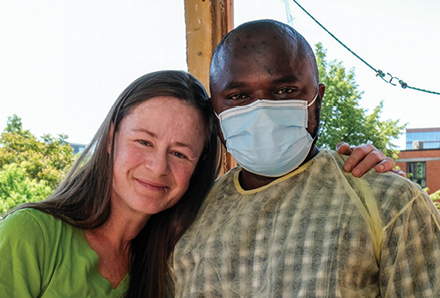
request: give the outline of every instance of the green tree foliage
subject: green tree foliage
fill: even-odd
[[[366,110],[359,107],[359,102],[364,92],[358,90],[358,86],[355,81],[355,74],[353,69],[346,71],[341,62],[335,60],[330,62],[326,62],[326,51],[320,42],[315,47],[315,52],[321,81],[326,85],[326,91],[323,102],[321,111],[320,132],[317,145],[327,148],[335,148],[337,143],[341,141],[345,141],[351,145],[358,145],[366,143],[370,143],[390,157],[396,158],[395,148],[398,147],[391,142],[404,132],[403,130],[407,124],[399,125],[399,120],[394,121],[390,120],[381,121],[380,116],[383,106],[383,101],[375,108],[371,114],[367,115]]]
[[[21,119],[15,115],[12,117],[8,117],[7,125],[0,138],[0,170],[6,165],[14,163],[25,167],[27,177],[32,180],[34,179],[38,182],[43,180],[53,189],[64,176],[67,169],[71,166],[74,159],[73,151],[69,144],[66,142],[67,136],[60,134],[57,139],[48,134],[42,136],[41,140],[37,139],[29,130],[23,130]]]
[[[14,163],[6,165],[0,171],[0,214],[4,214],[10,209],[27,202],[34,202],[42,200],[48,197],[52,191],[52,187],[48,186],[46,181],[42,180],[38,183],[36,179],[31,180],[25,170],[30,167],[24,162],[19,165]]]
[[[433,200],[434,204],[439,211],[440,211],[440,190],[439,190],[435,192],[430,195],[431,199]]]
[[[48,134],[42,136],[41,141],[37,138],[28,130],[23,130],[21,119],[18,116],[14,115],[8,118],[7,125],[0,137],[0,214],[4,213],[11,208],[26,202],[30,202],[39,201],[49,196],[52,191],[64,177],[66,173],[73,163],[74,159],[73,151],[69,144],[66,142],[67,136],[62,134],[55,138]]]

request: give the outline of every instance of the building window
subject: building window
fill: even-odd
[[[410,179],[414,182],[418,183],[422,188],[426,188],[426,162],[408,162],[407,165],[407,171],[409,180]]]
[[[408,132],[407,130],[406,137],[406,149],[416,149],[411,145],[413,145],[413,141],[422,141],[424,142],[423,147],[424,149],[439,148],[440,148],[440,130],[436,130],[434,131],[426,131]]]

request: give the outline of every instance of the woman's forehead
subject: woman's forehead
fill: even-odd
[[[147,130],[158,135],[164,135],[174,137],[179,140],[184,139],[199,141],[205,139],[205,132],[206,130],[202,115],[195,107],[189,104],[184,100],[178,99],[174,97],[154,97],[143,102],[133,109],[133,111],[124,118],[121,124],[123,130],[134,131],[138,131]]]

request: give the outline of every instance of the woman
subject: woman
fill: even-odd
[[[25,204],[0,222],[0,291],[2,297],[166,297],[166,282],[170,276],[167,261],[177,240],[194,219],[202,201],[218,173],[218,143],[216,119],[203,86],[190,74],[179,71],[160,71],[143,76],[128,86],[118,98],[90,144],[64,180],[49,198],[41,202]]]

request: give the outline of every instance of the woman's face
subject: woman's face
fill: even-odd
[[[189,185],[190,180],[204,147],[205,137],[205,128],[201,117],[195,108],[174,97],[157,97],[147,100],[138,106],[122,120],[119,130],[115,136],[112,202],[113,210],[127,211],[130,216],[137,214],[141,216],[155,214],[173,206],[183,196]]]

